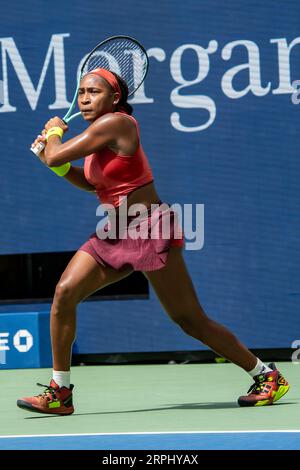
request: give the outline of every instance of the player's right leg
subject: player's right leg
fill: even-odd
[[[132,272],[131,267],[125,270],[119,271],[101,265],[96,262],[92,256],[85,252],[79,250],[72,258],[57,284],[51,310],[50,326],[52,347],[53,365],[54,371],[63,371],[67,372],[70,370],[72,345],[75,339],[76,331],[76,306],[83,300],[96,291],[127,276]],[[72,384],[68,387],[60,386],[52,379],[50,385],[45,387],[45,391],[39,395],[31,397],[24,397],[17,401],[17,405],[21,408],[30,411],[42,413],[58,414],[65,415],[73,413],[74,409],[72,401]]]

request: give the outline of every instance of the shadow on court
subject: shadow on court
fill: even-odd
[[[109,411],[98,412],[78,413],[75,412],[72,416],[74,417],[78,416],[101,415],[129,414],[134,413],[140,413],[158,411],[181,410],[203,410],[234,409],[241,410],[245,409],[241,407],[235,402],[209,402],[205,403],[188,403],[155,408],[141,409],[137,410]],[[57,418],[61,418],[61,416],[55,415],[40,415],[36,416],[28,416],[23,419],[34,419]],[[291,402],[278,403],[274,406],[281,406],[298,404],[298,402],[293,402],[289,401]]]

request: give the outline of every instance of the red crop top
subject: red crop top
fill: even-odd
[[[98,197],[102,203],[109,203],[116,207],[120,205],[124,197],[136,189],[153,181],[153,175],[147,158],[140,143],[140,138],[138,124],[133,116],[125,115],[135,123],[138,135],[138,147],[136,153],[132,156],[128,156],[118,155],[107,147],[98,152],[91,154],[85,158],[84,167],[84,174],[89,183],[95,187]]]

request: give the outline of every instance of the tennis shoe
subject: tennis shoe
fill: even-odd
[[[254,377],[254,382],[248,391],[248,395],[238,397],[238,403],[241,407],[252,406],[264,406],[273,404],[285,395],[288,391],[290,387],[288,383],[285,379],[277,369],[274,363],[268,365],[273,371],[262,374],[260,374]]]
[[[18,400],[17,401],[17,406],[25,410],[33,412],[50,414],[67,415],[71,414],[74,412],[72,391],[74,386],[70,384],[70,388],[63,387],[59,387],[53,379],[52,379],[49,386],[38,383],[36,384],[45,388],[44,392],[36,396],[30,397],[24,397]]]

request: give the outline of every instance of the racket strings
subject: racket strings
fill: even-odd
[[[139,45],[131,41],[121,40],[123,41],[112,41],[108,42],[93,51],[83,68],[82,75],[83,76],[98,67],[107,69],[118,74],[127,84],[129,92],[129,96],[135,92],[143,80],[147,71],[148,62],[146,54]]]

